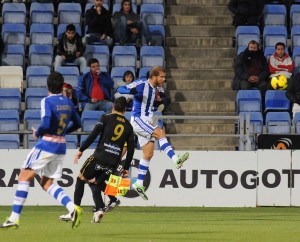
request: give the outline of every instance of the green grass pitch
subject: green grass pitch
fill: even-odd
[[[91,224],[92,214],[91,207],[83,207],[84,211],[80,228],[72,230],[70,222],[63,222],[58,220],[59,215],[67,213],[65,208],[57,206],[49,207],[24,206],[19,229],[9,229],[0,231],[0,241],[7,242],[78,242],[104,242],[108,241],[117,242],[155,242],[166,241],[170,242],[193,241],[282,241],[300,241],[300,208],[274,207],[246,208],[212,208],[190,207],[185,208],[181,207],[118,207],[105,215],[101,223],[97,224]],[[0,209],[0,217],[4,221],[6,216],[10,215],[11,208],[2,206]]]

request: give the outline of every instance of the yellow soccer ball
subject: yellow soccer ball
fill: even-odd
[[[287,78],[283,75],[279,75],[272,77],[271,81],[271,85],[274,90],[284,90],[286,89],[288,85]]]

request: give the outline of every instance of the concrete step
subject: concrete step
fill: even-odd
[[[170,111],[166,110],[164,114],[165,115],[175,115],[194,116],[236,116],[238,115],[236,111],[231,111],[213,112],[204,112],[206,111],[200,112],[183,112],[182,110]],[[163,122],[166,122],[167,124],[172,123],[199,123],[199,120],[194,120],[190,119],[184,120],[180,120],[168,119]],[[237,119],[232,118],[234,119],[228,121],[224,120],[222,120],[222,123],[231,123]],[[212,120],[211,120],[210,122],[216,122]]]
[[[235,101],[207,101],[187,102],[182,102],[172,101],[170,105],[168,107],[168,111],[176,113],[184,112],[182,113],[189,112],[235,112],[236,107],[235,106]]]
[[[202,6],[200,5],[209,6],[217,6],[222,5],[227,6],[229,2],[229,0],[168,0],[168,4],[171,5],[188,5],[188,6],[193,5]]]
[[[235,31],[234,27],[230,26],[203,26],[185,25],[181,26],[175,25],[165,26],[166,34],[166,36],[179,37],[191,37],[195,36],[208,37],[212,36],[215,37],[230,37],[234,36],[235,32]]]
[[[180,137],[169,137],[170,143],[171,141],[172,146],[176,147],[179,146],[184,147],[188,147],[193,146],[191,147],[208,146],[213,146],[217,145],[218,146],[237,146],[239,137],[217,137],[219,136],[213,137],[182,137],[178,136]]]
[[[234,74],[234,73],[233,69],[215,69],[211,70],[207,69],[167,69],[167,78],[178,79],[185,79],[198,80],[202,80],[221,79],[219,80],[226,79],[232,79]]]
[[[201,58],[182,58],[171,57],[167,58],[167,68],[181,68],[185,69],[189,68],[198,69],[212,69],[218,67],[216,68],[224,69],[229,68],[227,69],[233,68],[233,59],[231,58],[221,58],[223,59],[217,58],[213,58],[205,59],[205,61]]]
[[[175,47],[165,47],[165,52],[166,58],[171,57],[178,58],[201,58],[205,59],[209,57],[210,58],[225,58],[223,57],[230,58],[234,58],[236,55],[236,49],[231,47],[225,48],[195,48]]]
[[[226,124],[222,123],[223,124],[206,124],[196,123],[190,124],[185,123],[181,124],[170,124],[166,125],[165,129],[167,134],[235,134],[236,126],[235,124],[229,124],[231,123]]]
[[[222,145],[222,146],[218,144],[214,144],[210,146],[195,146],[189,145],[191,146],[179,145],[175,145],[171,144],[173,148],[177,151],[183,150],[200,151],[234,151],[238,150],[238,149],[237,145]]]
[[[208,48],[225,48],[232,47],[233,42],[233,38],[231,37],[225,37],[221,38],[217,37],[166,37],[166,46],[171,47],[178,47],[195,48],[199,48],[203,47]]]
[[[215,5],[216,6],[187,5],[183,6],[173,5],[166,5],[165,8],[165,12],[167,16],[170,15],[174,16],[175,15],[180,15],[199,16],[219,16],[226,15],[230,16],[232,15],[230,11],[226,5],[221,6]]]
[[[232,24],[232,17],[231,15],[217,16],[178,16],[168,15],[166,18],[166,24],[169,25],[203,25],[211,25],[224,26],[228,26]]]
[[[170,99],[171,97],[171,102],[175,101],[177,102],[181,102],[188,101],[186,102],[209,101],[235,101],[236,97],[236,92],[229,90],[209,91],[211,90],[195,91],[191,91],[183,90],[185,91],[179,90],[169,90],[168,92],[167,90],[167,95]]]
[[[187,90],[231,90],[231,79],[225,79],[219,80],[221,79],[211,80],[203,80],[199,79],[195,80],[185,79],[168,79],[167,77],[167,90],[182,90],[180,91]]]

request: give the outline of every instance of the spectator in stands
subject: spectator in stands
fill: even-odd
[[[156,45],[155,41],[152,39],[150,31],[147,23],[145,19],[140,19],[139,15],[133,12],[131,0],[122,0],[121,5],[121,9],[113,15],[113,19],[114,33],[115,42],[123,45],[127,43],[135,43],[139,46],[141,44],[142,34],[145,37],[147,44],[151,46]]]
[[[292,112],[294,117],[295,113],[300,112],[300,73],[298,72],[297,74],[291,77],[288,83],[288,85],[286,93],[287,98],[291,101],[292,105]]]
[[[101,42],[101,43],[106,45],[111,46],[113,42],[112,38],[110,36],[112,32],[111,17],[109,11],[102,6],[103,2],[103,0],[94,0],[94,6],[87,10],[85,18],[85,23],[87,28],[85,37],[83,39],[83,44],[85,45],[90,44],[94,42]]]
[[[259,45],[256,41],[252,40],[248,43],[248,46],[245,51],[241,53],[235,58],[234,63],[234,69],[235,75],[232,82],[232,90],[243,90],[258,89],[264,94],[267,88],[267,80],[269,75],[268,68],[268,63],[266,58],[264,55],[263,51],[260,50]]]
[[[122,80],[117,81],[114,85],[115,93],[114,97],[117,98],[121,96],[124,96],[126,99],[128,104],[127,106],[127,110],[131,110],[132,108],[134,95],[130,94],[123,94],[116,92],[117,89],[122,86],[127,85],[133,82],[135,78],[135,77],[132,71],[129,70],[124,73]]]
[[[275,51],[273,55],[269,57],[268,62],[270,75],[270,79],[275,76],[278,75],[282,75],[286,77],[288,81],[291,77],[294,70],[294,63],[292,59],[285,51],[285,44],[281,42],[277,42],[275,46]],[[273,89],[270,84],[270,81],[268,89]]]
[[[79,77],[77,91],[77,96],[84,110],[99,110],[104,111],[107,113],[111,113],[113,104],[111,101],[112,98],[111,95],[114,84],[110,76],[107,72],[101,72],[99,62],[96,58],[90,58],[89,63],[90,71],[86,73]]]
[[[72,63],[76,65],[79,65],[80,69],[80,72],[83,73],[83,72],[86,67],[86,60],[84,56],[83,58],[84,50],[84,49],[81,38],[78,33],[75,32],[75,27],[73,24],[69,24],[68,26],[67,24],[66,30],[62,37],[59,39],[58,44],[57,51],[57,55],[55,58],[55,70],[62,65],[66,64],[67,63]]]
[[[264,1],[260,0],[230,0],[229,4],[228,5],[229,10],[234,14],[233,19],[233,24],[235,27],[243,25],[259,25],[260,18],[261,18],[264,5]]]

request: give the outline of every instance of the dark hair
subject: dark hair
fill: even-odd
[[[253,40],[251,40],[248,44],[248,48],[250,44],[256,44],[259,49],[259,43],[257,41]]]
[[[124,81],[122,82],[126,82],[125,79],[126,76],[131,75],[133,79],[133,81],[135,77],[132,71],[128,70],[124,73],[122,80]]]
[[[285,45],[283,42],[277,42],[275,46],[275,49],[277,49],[277,46],[283,46],[284,50],[286,46]]]
[[[127,107],[127,101],[125,97],[121,96],[121,97],[116,98],[114,102],[114,110],[118,112],[125,112]]]
[[[163,67],[159,66],[155,66],[151,68],[149,75],[150,79],[152,76],[159,76],[160,71],[161,72],[166,73],[166,69]]]
[[[47,79],[47,85],[49,92],[51,92],[53,94],[58,94],[62,92],[63,85],[64,83],[64,79],[62,75],[58,72],[54,72],[50,73]]]
[[[76,32],[76,29],[74,24],[68,24],[66,27],[66,31],[71,31]]]
[[[99,65],[99,63],[98,59],[94,58],[91,58],[88,63],[89,67],[93,64],[96,63],[98,63]]]
[[[124,11],[123,6],[123,5],[125,2],[129,2],[130,4],[130,8],[129,13],[132,13],[133,12],[132,8],[132,4],[131,0],[122,0],[121,5],[120,13],[121,12],[123,12]]]

